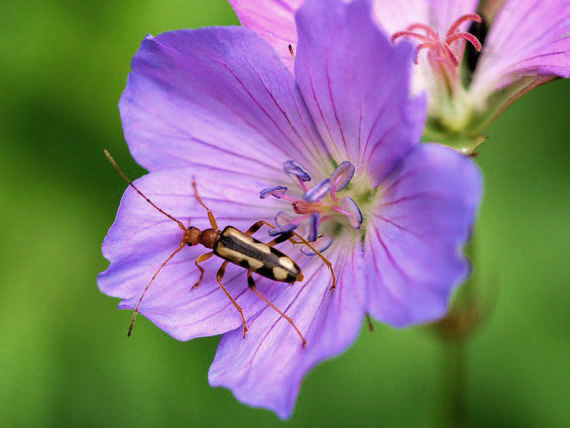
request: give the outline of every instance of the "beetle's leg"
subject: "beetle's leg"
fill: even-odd
[[[214,254],[213,252],[209,252],[201,255],[197,258],[196,258],[194,262],[196,266],[200,271],[200,276],[198,280],[193,286],[192,288],[196,288],[201,282],[203,278],[204,273],[204,269],[198,264],[207,260],[213,256]]]
[[[239,312],[241,316],[243,323],[243,327],[244,333],[243,332],[244,339],[248,330],[242,308],[238,305],[231,295],[223,285],[221,281],[225,273],[226,267],[229,261],[224,261],[220,267],[217,273],[216,278],[218,284]]]
[[[250,236],[254,234],[256,232],[263,226],[265,222],[263,221],[259,221],[255,223],[245,232],[245,234]]]
[[[288,232],[299,240],[298,241],[293,239],[292,237],[288,238],[293,244],[299,244],[301,243],[307,245],[315,254],[319,256],[322,260],[328,267],[330,271],[332,278],[332,284],[330,288],[332,292],[336,287],[336,277],[331,262],[320,252],[310,243],[307,240],[297,233],[293,231]],[[276,227],[269,223],[262,220],[262,224],[266,225],[274,230]]]
[[[248,285],[251,290],[261,299],[273,309],[278,312],[280,316],[287,320],[295,330],[300,337],[302,341],[303,346],[306,346],[307,343],[304,337],[291,318],[281,311],[269,300],[255,287],[255,282],[252,276],[252,272],[248,269]]]
[[[288,232],[281,234],[271,241],[266,244],[271,247],[288,240],[292,240],[292,232]]]
[[[192,183],[194,189],[195,195],[195,197],[198,203],[207,211],[209,220],[211,226],[214,230],[218,230],[218,227],[217,222],[214,215],[210,209],[206,206],[200,197],[198,192],[197,185],[195,180],[193,180]]]

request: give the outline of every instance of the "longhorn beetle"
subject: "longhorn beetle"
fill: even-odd
[[[280,251],[274,248],[275,245],[288,240],[294,244],[304,244],[317,254],[328,267],[332,277],[331,291],[335,289],[336,279],[332,265],[313,245],[300,235],[292,231],[281,234],[268,243],[261,242],[251,236],[264,225],[274,229],[274,225],[262,220],[256,222],[244,233],[231,226],[227,226],[223,230],[219,229],[214,215],[199,196],[196,181],[192,182],[196,200],[206,211],[211,227],[202,231],[198,228],[193,226],[186,227],[182,222],[160,208],[141,192],[122,171],[106,149],[104,154],[122,178],[142,197],[153,207],[161,213],[178,224],[179,228],[184,232],[182,239],[177,249],[173,251],[155,272],[143,291],[135,307],[127,335],[130,336],[142,301],[151,284],[165,265],[179,252],[186,246],[202,245],[212,251],[201,255],[195,259],[194,263],[200,272],[199,278],[192,288],[198,287],[203,278],[204,270],[200,264],[215,255],[225,260],[217,271],[216,279],[217,283],[241,315],[243,324],[244,338],[248,330],[245,317],[243,311],[222,283],[227,264],[232,263],[247,269],[248,288],[281,316],[288,321],[300,337],[305,347],[306,340],[291,318],[281,311],[256,288],[252,274],[253,272],[270,279],[291,284],[304,279],[301,269],[293,260]]]

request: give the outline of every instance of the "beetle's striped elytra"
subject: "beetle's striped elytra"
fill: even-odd
[[[262,220],[255,223],[244,233],[229,225],[220,232],[214,215],[201,199],[198,193],[196,182],[192,182],[196,200],[207,212],[211,228],[202,231],[194,226],[186,226],[179,220],[160,208],[147,197],[128,179],[108,152],[104,150],[105,155],[124,180],[155,209],[176,223],[183,232],[182,240],[179,245],[161,265],[156,271],[144,289],[135,307],[128,332],[130,336],[141,304],[146,293],[152,283],[161,270],[173,257],[187,246],[201,245],[212,250],[196,258],[194,262],[200,273],[199,278],[192,288],[198,287],[203,278],[204,269],[199,265],[215,255],[224,260],[216,275],[217,283],[241,315],[243,325],[244,339],[248,330],[246,320],[242,309],[224,286],[222,281],[228,262],[246,268],[249,289],[273,309],[294,328],[305,346],[306,340],[291,318],[281,311],[256,288],[252,273],[256,273],[272,280],[291,284],[304,279],[301,269],[292,259],[282,252],[273,247],[278,244],[288,240],[294,244],[304,244],[320,257],[329,269],[332,279],[331,291],[335,289],[336,279],[332,265],[313,245],[300,235],[292,231],[280,234],[268,243],[264,243],[251,236],[264,225],[274,229],[275,226]]]
[[[230,262],[243,267],[267,278],[281,282],[286,282],[292,284],[297,281],[303,281],[303,276],[300,267],[290,258],[279,250],[264,243],[246,234],[231,226],[227,226],[222,232],[218,241],[213,249],[214,254]]]

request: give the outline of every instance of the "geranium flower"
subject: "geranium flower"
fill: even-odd
[[[418,63],[413,78],[414,92],[427,90],[429,101],[429,118],[425,136],[428,140],[443,141],[469,152],[483,129],[513,102],[529,90],[556,77],[570,77],[570,3],[566,0],[501,0],[487,1],[484,9],[477,14],[478,0],[374,0],[376,21],[397,41],[405,39],[416,43],[416,59]],[[273,45],[287,65],[292,69],[292,59],[287,53],[289,44],[296,46],[297,36],[294,20],[294,12],[304,0],[229,0],[243,25],[255,30]],[[470,51],[464,56],[466,46]]]
[[[357,338],[364,314],[398,327],[434,320],[445,314],[452,291],[466,276],[469,269],[460,249],[468,238],[480,196],[480,174],[471,160],[442,145],[419,144],[426,113],[425,97],[409,97],[409,76],[414,47],[406,43],[395,45],[373,24],[368,1],[312,0],[297,13],[298,41],[294,78],[265,40],[243,26],[174,31],[145,38],[132,63],[132,70],[120,106],[126,140],[136,161],[151,172],[134,183],[155,203],[177,219],[203,229],[209,227],[206,212],[195,200],[191,182],[194,176],[202,199],[216,215],[221,228],[230,224],[244,231],[257,220],[269,221],[313,239],[333,265],[338,281],[333,291],[328,267],[308,249],[286,242],[280,248],[301,266],[305,280],[291,285],[256,277],[256,287],[293,320],[308,342],[305,347],[291,325],[248,289],[245,269],[230,264],[223,283],[243,310],[249,330],[244,339],[241,317],[214,279],[221,260],[213,257],[205,263],[204,283],[192,290],[199,274],[193,262],[205,249],[197,247],[184,248],[161,271],[140,305],[140,313],[176,339],[185,340],[203,336],[223,335],[208,377],[211,385],[229,387],[241,402],[274,410],[282,419],[290,416],[303,376],[316,364],[345,350]],[[103,254],[112,264],[98,278],[102,292],[122,299],[120,309],[133,309],[151,276],[181,241],[184,231],[129,188],[123,196],[117,217],[104,242]]]

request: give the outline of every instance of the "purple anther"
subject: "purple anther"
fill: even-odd
[[[349,183],[354,175],[355,171],[355,168],[353,164],[347,161],[343,161],[336,169],[330,177],[330,180],[332,184],[332,191],[334,192],[343,190]]]
[[[305,192],[303,199],[308,202],[314,202],[319,200],[323,197],[329,192],[331,187],[331,183],[330,179],[326,179],[311,189]]]
[[[318,235],[319,213],[312,213],[310,217],[309,227],[309,231],[307,239],[310,243],[316,240]]]
[[[346,195],[341,202],[341,206],[342,210],[349,214],[345,215],[353,228],[359,229],[362,223],[363,219],[361,212],[358,206],[353,199]]]
[[[322,253],[326,250],[331,246],[333,241],[332,237],[326,236],[319,236],[315,242],[311,244],[316,250]],[[308,256],[313,256],[317,254],[314,251],[305,245],[300,248],[302,253]]]
[[[293,219],[290,215],[283,211],[279,211],[275,216],[274,220],[277,226],[280,227],[284,226],[290,223]]]
[[[284,171],[288,174],[293,178],[298,178],[302,182],[311,181],[311,177],[305,170],[302,166],[295,161],[289,160],[284,163],[283,167]]]
[[[286,225],[272,229],[269,230],[268,233],[271,236],[273,236],[289,232],[294,230],[298,227],[297,226],[296,224],[286,224]]]
[[[282,195],[284,195],[288,188],[283,186],[277,186],[275,187],[267,188],[260,191],[260,199],[264,199],[268,196],[273,196],[278,199],[280,199]]]

